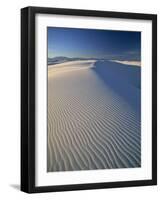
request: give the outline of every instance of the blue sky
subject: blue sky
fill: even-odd
[[[48,35],[48,57],[50,58],[59,56],[72,57],[82,57],[86,58],[90,57],[97,58],[113,59],[120,60],[136,60],[140,61],[141,47],[141,32],[118,31],[87,29],[65,28],[49,27],[47,28]]]

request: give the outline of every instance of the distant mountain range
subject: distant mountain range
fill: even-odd
[[[50,58],[48,58],[48,65],[52,65],[65,62],[69,61],[82,60],[101,60],[103,59],[89,58],[82,58],[78,57],[72,58],[60,56],[56,57]]]
[[[101,61],[99,60],[104,61],[111,61],[124,64],[129,65],[134,65],[139,66],[141,65],[141,61],[137,60],[130,60],[130,58],[127,62],[127,60],[120,60],[122,59],[117,60],[113,60],[102,58],[96,58],[92,57],[88,58],[76,57],[72,58],[61,56],[56,56],[58,57],[48,58],[48,65],[53,65],[66,62],[71,61],[86,60],[94,60]]]

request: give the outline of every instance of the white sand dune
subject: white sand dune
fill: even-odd
[[[127,65],[140,66],[141,68],[141,62],[139,61],[124,61],[114,60],[110,60],[117,63],[119,63]]]
[[[83,60],[79,61],[71,61],[63,63],[53,65],[49,65],[48,68],[48,77],[53,76],[51,75],[62,74],[65,72],[69,72],[77,70],[82,70],[82,68],[88,68],[92,67],[94,62],[96,61],[94,60],[81,61]]]
[[[140,126],[140,119],[138,118],[136,113],[129,104],[100,78],[93,69],[96,61],[73,61],[73,62],[54,65],[55,66],[49,68],[48,73],[48,123],[47,172],[59,171],[86,170],[119,168],[140,167],[141,163]]]

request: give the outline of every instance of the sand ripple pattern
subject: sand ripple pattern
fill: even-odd
[[[87,170],[102,169],[125,168],[140,167],[141,163],[141,134],[140,119],[132,108],[122,98],[103,82],[91,68],[82,68],[82,70],[73,70],[68,73],[60,73],[52,74],[48,79],[48,132],[47,155],[47,172],[60,171]]]

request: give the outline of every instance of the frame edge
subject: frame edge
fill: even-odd
[[[34,24],[33,21],[33,13],[31,7],[21,8],[21,157],[21,182],[20,187],[21,191],[29,193],[35,192],[34,191],[35,180],[34,182],[35,175],[35,171],[34,162],[35,156],[33,152],[35,152],[34,146],[35,138],[35,124],[34,126],[35,120],[35,83],[34,85],[35,79],[34,58],[35,54],[32,53],[36,50],[33,48],[35,45],[33,39],[34,32],[33,31]]]
[[[153,15],[152,24],[152,180],[154,185],[157,185],[157,15]]]
[[[28,192],[29,188],[28,171],[28,8],[24,8],[22,9],[21,10],[21,191]]]

